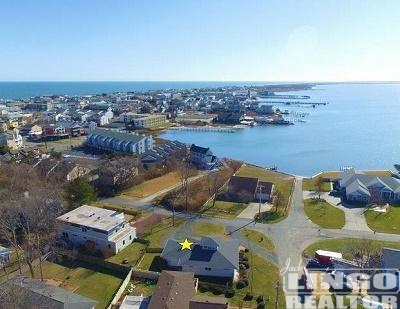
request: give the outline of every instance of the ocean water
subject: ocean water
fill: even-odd
[[[330,102],[325,106],[320,106],[314,109],[305,107],[297,108],[297,111],[308,112],[309,116],[305,118],[305,123],[295,122],[294,126],[263,126],[244,129],[236,133],[168,131],[161,136],[164,138],[182,141],[208,147],[219,156],[228,157],[242,160],[262,166],[277,166],[279,170],[301,175],[312,175],[323,170],[337,170],[345,166],[351,166],[362,169],[375,169],[386,168],[393,169],[393,164],[400,163],[400,128],[399,124],[400,108],[400,84],[336,84],[334,85],[319,85],[312,90],[295,92],[300,95],[311,95],[310,101],[317,102]]]
[[[15,99],[28,98],[36,96],[57,94],[60,95],[89,95],[114,92],[138,91],[142,91],[166,89],[186,89],[197,88],[214,87],[230,85],[261,85],[266,83],[260,82],[211,82],[213,81],[195,82],[141,82],[130,81],[126,82],[0,82],[0,99]],[[267,83],[271,84],[275,83]]]

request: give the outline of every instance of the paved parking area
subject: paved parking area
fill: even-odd
[[[259,210],[259,203],[249,203],[247,207],[237,216],[237,218],[248,219],[254,219],[255,215],[258,214]],[[272,207],[272,205],[268,203],[264,203],[266,204],[261,204],[261,212],[264,212],[270,210]]]

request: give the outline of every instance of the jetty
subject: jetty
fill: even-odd
[[[215,132],[230,133],[234,133],[244,128],[242,127],[217,127],[208,126],[204,127],[171,127],[166,130],[182,131],[186,131],[205,132]]]
[[[272,104],[276,104],[293,105],[310,105],[315,106],[320,105],[324,105],[324,106],[329,104],[329,102],[314,102],[296,101],[263,101],[260,103]]]

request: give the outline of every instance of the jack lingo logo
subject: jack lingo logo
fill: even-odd
[[[290,266],[290,259],[287,259],[285,267],[281,269],[280,274],[283,278],[283,288],[286,294],[286,308],[316,308],[326,309],[345,308],[357,308],[358,303],[362,303],[364,308],[378,309],[397,308],[397,295],[400,289],[399,276],[399,271],[396,269],[355,269],[348,268],[338,269],[322,269],[310,271],[301,266],[302,262],[295,266]]]

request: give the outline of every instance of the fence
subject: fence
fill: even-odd
[[[123,294],[127,287],[130,282],[132,275],[133,269],[131,269],[128,273],[124,280],[121,284],[118,290],[114,295],[114,296],[109,305],[107,308],[108,309],[114,308],[112,307],[115,305],[116,305]]]
[[[138,279],[143,279],[156,280],[159,278],[160,274],[159,272],[149,271],[146,270],[132,269],[131,278],[133,279],[137,278]]]

